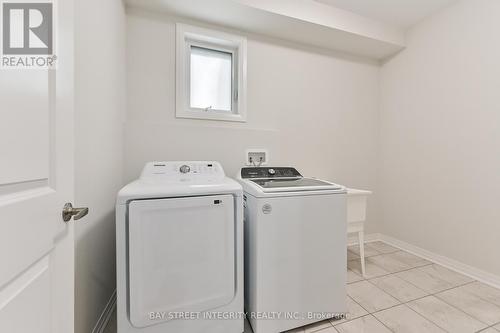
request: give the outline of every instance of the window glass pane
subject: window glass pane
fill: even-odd
[[[231,111],[232,81],[232,54],[225,52],[209,49],[199,47],[191,46],[190,73],[190,107],[195,108],[208,108],[226,111]]]

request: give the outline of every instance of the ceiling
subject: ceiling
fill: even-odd
[[[457,1],[458,0],[314,0],[329,5],[352,12],[366,17],[403,28],[408,28],[429,16],[433,13]]]

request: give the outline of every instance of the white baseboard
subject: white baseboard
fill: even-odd
[[[376,233],[365,235],[365,241],[370,242],[379,240],[405,251],[421,257],[435,263],[455,271],[496,288],[500,289],[500,277],[496,275],[458,261],[432,252],[384,234]],[[348,238],[353,241],[348,243],[349,245],[358,244],[356,235]]]
[[[116,289],[111,296],[96,324],[93,330],[92,329],[92,333],[103,333],[111,317],[116,306]]]

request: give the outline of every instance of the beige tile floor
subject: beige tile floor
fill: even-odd
[[[294,330],[288,333],[412,333],[440,332],[459,333],[500,333],[500,290],[496,289],[453,271],[406,252],[400,250],[382,242],[372,242],[365,245],[367,258],[366,265],[367,279],[363,278],[360,273],[359,254],[356,246],[348,248],[347,291],[348,318],[340,321],[325,321]],[[112,316],[105,333],[116,333],[116,317]],[[245,333],[252,333],[250,326],[246,322]]]

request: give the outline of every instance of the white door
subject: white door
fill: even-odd
[[[58,70],[0,69],[0,333],[73,333],[74,283],[74,263],[73,222],[66,223],[62,221],[61,212],[64,203],[73,199],[73,44],[73,1],[59,1],[54,13],[56,17]]]

